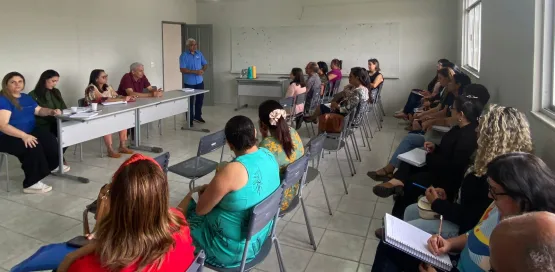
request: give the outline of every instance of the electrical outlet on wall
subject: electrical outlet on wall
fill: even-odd
[[[150,63],[151,68],[154,68],[155,67],[155,63],[153,62]]]

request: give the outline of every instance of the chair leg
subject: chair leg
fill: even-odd
[[[273,239],[274,241],[275,248],[278,261],[278,265],[279,265],[280,272],[284,272],[286,271],[285,268],[282,256],[281,247],[279,243],[279,241],[277,237]]]
[[[83,162],[83,144],[81,143],[79,144],[80,150],[80,162]]]
[[[330,215],[334,215],[333,214],[327,193],[327,191],[322,177],[321,173],[319,173],[320,181],[321,181],[324,194],[327,204],[329,212]]]
[[[369,117],[369,113],[366,113],[364,118],[365,118],[368,128],[370,135],[371,138],[373,138],[373,132],[370,121]]]
[[[73,154],[75,157],[77,150],[77,146],[74,146],[74,150]]]
[[[336,151],[335,155],[336,153],[336,159],[337,163],[340,173],[344,187],[345,191],[345,194],[348,194],[348,191],[346,183],[344,177],[343,173],[341,169],[341,166],[339,162],[338,154]]]
[[[149,136],[150,123],[147,123],[146,126],[146,135],[147,133],[146,137],[148,140]]]
[[[0,168],[5,160],[6,177],[6,191],[9,192],[9,181],[10,183],[9,177],[9,173],[8,160],[7,155],[3,154],[0,154]]]
[[[311,245],[312,245],[314,250],[318,249],[317,248],[312,230],[310,223],[310,222],[306,208],[304,202],[303,198],[301,196],[300,200],[304,215],[307,228]]]
[[[358,143],[356,137],[355,132],[353,129],[351,136],[351,140],[354,146],[355,155],[357,159],[357,161],[360,161],[361,163],[361,156],[360,151],[358,145]]]
[[[88,219],[88,208],[86,208],[83,213],[83,231],[84,235],[90,234],[90,231]]]
[[[191,180],[189,184],[189,188],[191,192],[195,187],[195,182],[196,178],[195,178],[191,179]]]
[[[313,123],[311,123],[311,126],[313,134],[314,135],[316,136],[317,135],[315,131]]]
[[[174,130],[177,130],[177,122],[176,117],[178,116],[174,116]]]
[[[376,123],[377,126],[379,131],[381,131],[381,123],[378,116],[376,107],[374,107],[373,111]]]
[[[378,104],[379,103],[383,116],[386,116],[385,110],[384,110],[381,98],[378,100]]]
[[[162,125],[162,120],[159,120],[158,123],[159,135],[162,136],[163,132],[162,126],[163,124]]]
[[[102,140],[102,139],[101,137],[99,143],[100,141],[100,157],[103,158],[103,150],[102,143],[103,145]]]
[[[345,137],[344,143],[345,141],[345,147],[348,163],[349,161],[349,165],[351,172],[351,176],[353,176],[357,173],[356,172],[354,168],[354,163],[350,149],[348,142],[348,141]]]
[[[308,134],[309,138],[313,137],[311,135],[310,129],[308,128],[308,124],[306,121],[305,124]]]

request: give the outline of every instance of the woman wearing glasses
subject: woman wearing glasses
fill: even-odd
[[[483,214],[478,224],[466,233],[446,240],[439,235],[433,235],[427,242],[430,252],[437,255],[449,253],[460,253],[456,271],[486,271],[490,270],[489,253],[489,243],[490,235],[499,222],[505,218],[531,212],[540,211],[555,212],[555,199],[551,196],[555,195],[555,175],[542,160],[535,156],[527,153],[516,152],[502,155],[491,161],[487,166],[487,179],[488,195],[494,201]],[[415,259],[380,242],[373,266],[371,271],[412,271],[435,272],[434,268]]]
[[[129,101],[131,97],[129,96],[119,96],[115,90],[111,86],[107,84],[108,80],[107,81],[108,76],[104,70],[96,69],[91,72],[90,77],[89,84],[85,91],[85,101],[86,105],[90,105],[92,103],[111,102],[124,101]],[[127,138],[127,130],[119,131],[120,144],[119,153],[114,151],[112,147],[112,135],[107,135],[103,137],[108,151],[108,156],[112,158],[121,158],[121,153],[126,154],[133,154],[133,152],[127,148],[126,144]]]

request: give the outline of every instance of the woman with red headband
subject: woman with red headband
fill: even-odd
[[[122,165],[114,175],[112,182],[104,197],[109,203],[109,210],[105,216],[97,222],[97,229],[94,239],[87,245],[67,255],[64,261],[57,271],[76,271],[84,272],[115,271],[185,271],[194,260],[194,248],[188,225],[182,213],[174,208],[169,208],[169,194],[167,176],[153,159],[136,153]]]

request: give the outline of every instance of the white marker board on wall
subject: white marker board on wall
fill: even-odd
[[[349,74],[350,68],[358,66],[367,67],[367,61],[371,58],[377,58],[380,62],[381,69],[385,77],[398,79],[400,71],[400,23],[368,23],[367,24],[300,26],[261,27],[237,27],[231,28],[232,65],[231,72],[235,74],[250,66],[256,66],[258,74],[289,74],[292,68],[297,67],[304,68],[309,61],[324,61],[329,64],[334,57],[343,60],[343,74]]]

